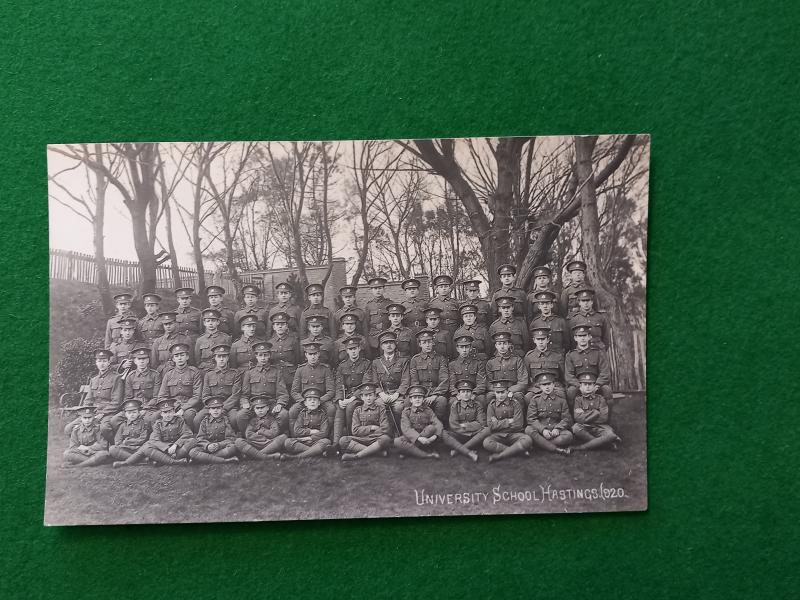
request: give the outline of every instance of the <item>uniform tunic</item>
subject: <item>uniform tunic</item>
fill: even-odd
[[[426,322],[424,313],[426,306],[425,302],[418,298],[413,299],[406,299],[400,303],[405,307],[405,312],[403,316],[403,321],[404,325],[410,328],[415,334],[426,326]]]
[[[356,326],[356,333],[366,337],[368,334],[368,323],[365,311],[360,307],[354,305],[349,308],[343,307],[337,310],[334,314],[334,319],[336,331],[336,337],[341,337],[343,330],[341,323],[341,319],[345,314],[350,313],[357,315],[359,320]]]
[[[506,355],[499,355],[487,361],[486,366],[486,377],[491,382],[502,380],[509,380],[514,383],[509,387],[509,396],[513,393],[519,393],[524,394],[527,390],[529,381],[527,369],[523,360],[514,354],[508,354]]]
[[[320,407],[312,411],[303,406],[292,424],[292,437],[296,438],[307,437],[312,437],[312,443],[327,438],[330,430],[330,423],[327,412]],[[312,429],[320,430],[316,433],[311,433]]]
[[[227,334],[217,331],[212,334],[207,332],[202,335],[196,340],[194,353],[195,363],[201,370],[209,370],[215,368],[216,363],[212,352],[212,348],[220,344],[231,345],[231,337]]]
[[[569,329],[565,320],[561,317],[554,315],[548,317],[544,317],[540,314],[532,320],[528,332],[532,332],[535,327],[549,327],[551,331],[550,334],[550,339],[551,349],[564,353],[570,345],[571,338],[569,334]]]
[[[245,431],[245,440],[257,449],[261,451],[265,447],[280,434],[280,427],[278,422],[274,415],[268,413],[262,417],[254,416],[249,421]]]
[[[469,304],[477,306],[476,325],[486,327],[494,320],[492,308],[490,304],[487,300],[480,298],[473,300],[461,300],[459,307]]]
[[[248,369],[255,364],[255,358],[252,352],[252,345],[256,343],[265,341],[264,339],[254,336],[246,339],[244,335],[231,344],[230,357],[230,366],[243,371]]]
[[[410,443],[414,444],[420,436],[427,437],[434,435],[440,436],[444,427],[432,409],[423,405],[418,408],[411,406],[407,407],[402,411],[401,422],[400,426],[402,434]]]
[[[101,432],[100,426],[97,422],[93,422],[88,426],[84,426],[82,422],[71,430],[69,446],[68,450],[77,452],[78,447],[82,445],[89,447],[89,453],[85,454],[86,458],[100,451],[104,451],[108,448],[108,444]]]
[[[288,332],[283,336],[273,335],[269,340],[272,345],[271,354],[271,363],[275,365],[280,372],[284,385],[288,388],[292,385],[297,367],[302,361],[298,335],[296,333]]]
[[[575,325],[589,325],[591,328],[591,336],[590,347],[602,350],[608,349],[610,339],[608,318],[605,313],[597,312],[593,310],[585,313],[578,310],[571,313],[568,323],[570,332]]]
[[[288,323],[289,331],[302,335],[305,330],[301,330],[301,315],[302,309],[297,305],[288,303],[282,304],[279,303],[272,306],[266,314],[266,330],[268,339],[273,335],[273,331],[271,317],[280,312],[286,312],[289,316]]]
[[[495,398],[489,404],[487,408],[487,421],[493,434],[510,434],[522,432],[523,426],[523,410],[522,405],[519,401],[513,400],[508,395],[502,403]],[[510,423],[503,423],[505,419],[510,419]],[[493,417],[499,421],[492,424]]]
[[[113,354],[111,361],[112,365],[119,365],[126,360],[133,357],[130,356],[133,350],[137,347],[137,343],[133,340],[127,341],[121,339],[111,344],[109,349]]]
[[[234,338],[242,335],[240,324],[240,319],[245,316],[251,315],[256,317],[258,320],[256,324],[255,336],[263,338],[267,336],[267,325],[265,322],[266,314],[266,310],[257,306],[251,308],[245,307],[238,310],[234,315]]]
[[[196,339],[200,336],[203,330],[202,317],[201,311],[192,306],[183,309],[179,307],[176,310],[177,314],[176,319],[176,331],[190,338],[193,344]]]
[[[609,432],[613,433],[613,429],[608,425],[609,413],[609,408],[606,400],[601,394],[594,394],[584,395],[580,394],[575,398],[574,405],[574,422],[573,431],[587,431],[595,437]]]
[[[550,348],[542,351],[535,348],[525,355],[524,361],[528,371],[530,383],[530,391],[539,390],[535,383],[536,376],[543,373],[548,373],[554,375],[558,380],[557,385],[563,384],[564,378],[564,355]]]
[[[500,287],[492,296],[491,302],[492,318],[498,318],[500,313],[496,303],[497,299],[504,296],[510,296],[514,298],[513,312],[511,316],[521,318],[523,323],[527,323],[529,315],[527,314],[528,304],[527,296],[524,290],[513,286],[509,288]]]
[[[223,413],[220,417],[214,418],[208,415],[201,421],[196,437],[197,441],[196,446],[204,452],[208,452],[208,446],[213,443],[218,444],[218,448],[215,452],[234,445],[235,435],[232,427],[226,416]]]
[[[475,396],[482,396],[486,394],[487,388],[487,377],[486,373],[485,362],[468,356],[466,359],[460,357],[450,362],[449,367],[450,394],[451,398],[456,398],[457,394],[457,383],[462,380],[469,380],[473,385],[473,392]]]
[[[203,374],[197,367],[187,366],[180,368],[176,367],[163,374],[159,395],[159,401],[163,400],[174,399],[178,408],[184,410],[201,408],[202,404],[201,398]]]
[[[357,361],[348,360],[340,364],[336,371],[334,387],[335,391],[335,401],[339,401],[352,396],[355,389],[368,379],[371,366],[371,362],[364,358],[360,357]]]
[[[447,358],[452,358],[454,354],[453,340],[452,333],[447,328],[440,328],[432,329],[429,330],[432,331],[434,336],[434,348],[437,354]]]
[[[323,321],[323,335],[333,339],[337,338],[335,319],[332,311],[327,307],[323,305],[318,306],[310,306],[301,312],[301,322],[304,328],[306,327],[307,319],[311,317],[322,317]]]
[[[379,348],[377,336],[388,328],[390,324],[388,318],[388,306],[393,302],[389,299],[383,296],[380,300],[372,299],[367,302],[365,306],[365,311],[367,315],[368,333],[370,340],[370,345],[374,352]]]
[[[149,346],[151,346],[155,340],[164,334],[164,328],[160,316],[156,314],[157,315],[146,315],[140,319],[138,325],[141,339]]]
[[[442,327],[448,330],[451,335],[457,329],[461,322],[459,307],[458,302],[449,296],[443,299],[438,296],[429,301],[428,308],[437,308],[442,311],[440,317]]]
[[[499,318],[493,322],[488,331],[489,339],[493,339],[492,337],[495,333],[502,332],[506,332],[511,334],[511,341],[513,345],[513,351],[517,356],[524,357],[530,346],[529,332],[524,321],[520,318],[512,318],[507,319]],[[494,354],[495,350],[493,348],[491,354]]]
[[[355,408],[352,417],[351,438],[360,443],[366,445],[373,443],[383,436],[390,436],[390,427],[386,409],[374,402],[371,406],[361,405]],[[378,430],[372,430],[372,426],[377,426]]]
[[[161,381],[161,375],[155,370],[149,368],[141,373],[138,369],[130,372],[125,381],[125,400],[139,400],[142,404],[142,409],[152,411],[157,410],[157,395],[160,389]]]
[[[480,402],[473,398],[465,403],[459,400],[451,404],[449,416],[449,427],[452,433],[460,434],[473,435],[486,427],[486,414]]]
[[[320,362],[329,366],[332,370],[335,369],[338,363],[338,355],[335,342],[333,339],[326,335],[319,336],[309,336],[300,341],[301,349],[304,344],[313,342],[320,345]]]
[[[239,408],[240,400],[242,389],[242,373],[239,371],[230,367],[218,368],[205,372],[203,383],[202,394],[203,403],[212,396],[225,396],[223,403],[223,407],[225,411]]]
[[[577,285],[570,283],[563,287],[559,302],[559,309],[558,313],[566,318],[573,312],[578,309],[577,291],[592,286],[585,280],[581,284]],[[593,302],[593,307],[596,306],[596,299]]]
[[[373,360],[368,378],[369,381],[377,386],[379,390],[391,394],[398,392],[400,397],[404,397],[408,390],[410,378],[409,365],[410,359],[402,357],[396,352],[391,361],[383,355]]]
[[[577,377],[579,373],[586,371],[593,373],[597,378],[596,385],[608,385],[610,382],[610,366],[605,352],[597,349],[588,348],[582,350],[576,349],[569,352],[566,357],[565,364],[565,378],[568,386],[579,387],[579,383]]]
[[[191,346],[191,342],[188,336],[175,332],[171,334],[165,334],[155,340],[152,347],[150,366],[158,371],[163,376],[164,372],[175,366],[171,356],[170,347],[175,344],[182,343]]]
[[[242,379],[242,390],[241,397],[246,398],[252,403],[253,397],[260,395],[265,395],[270,403],[270,407],[274,407],[276,403],[285,408],[289,406],[289,394],[278,369],[273,365],[268,365],[264,366],[255,366],[244,372]]]
[[[152,429],[141,414],[135,420],[131,422],[125,421],[119,426],[114,437],[114,445],[118,448],[134,452],[140,449],[149,438]]]
[[[122,408],[124,393],[124,383],[119,375],[112,368],[108,368],[105,372],[97,374],[90,379],[89,390],[86,400],[86,404],[93,404],[97,406],[98,414],[104,416],[113,415],[119,412]]]
[[[345,334],[335,341],[335,348],[337,359],[337,365],[348,360],[349,356],[347,352],[347,345],[344,340],[352,336]],[[361,348],[360,357],[368,357],[368,346],[365,338],[363,338],[359,344],[360,348]]]
[[[558,296],[555,291],[548,287],[540,289],[536,288],[529,291],[527,295],[528,309],[528,318],[529,322],[540,316],[540,311],[538,305],[539,301],[535,299],[535,294],[546,291],[551,292],[555,295],[556,299],[554,302],[554,312],[559,315],[560,309],[557,300]]]
[[[556,428],[562,430],[571,430],[572,424],[572,417],[566,399],[558,395],[539,392],[534,396],[529,405],[527,415],[527,422],[532,427],[540,434],[546,429],[551,429]]]
[[[395,333],[397,337],[396,344],[396,352],[402,356],[402,357],[409,358],[418,352],[417,346],[414,333],[410,327],[401,326],[396,328],[389,326],[391,327],[387,330]]]
[[[234,334],[238,335],[235,329],[235,313],[229,309],[221,306],[214,308],[209,306],[207,307],[217,311],[221,314],[218,328],[220,332],[227,334],[233,338]]]
[[[485,326],[476,324],[471,326],[463,325],[457,329],[453,337],[454,341],[465,334],[474,337],[472,344],[473,354],[476,358],[484,360],[493,353],[493,342],[488,336],[488,332]]]
[[[333,371],[326,365],[320,362],[315,365],[311,365],[307,363],[300,366],[296,371],[290,394],[294,403],[303,403],[303,392],[310,387],[316,387],[321,391],[320,405],[333,401],[335,393]]]
[[[124,318],[131,318],[138,319],[131,310],[129,310],[122,314],[116,314],[107,320],[105,335],[105,348],[110,348],[112,343],[118,341],[121,337],[120,329],[123,327],[119,321]],[[134,338],[137,338],[138,331],[134,331]]]
[[[449,388],[449,379],[448,362],[446,358],[437,354],[436,352],[426,353],[421,352],[410,359],[409,368],[409,380],[411,385],[420,385],[426,387],[428,395],[445,395]]]
[[[165,451],[174,443],[179,448],[186,448],[187,450],[195,444],[195,441],[191,431],[182,417],[175,415],[168,422],[161,418],[154,422],[151,434],[150,433],[149,443],[158,450]]]

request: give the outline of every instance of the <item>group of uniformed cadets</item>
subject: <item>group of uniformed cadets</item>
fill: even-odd
[[[71,441],[63,457],[68,466],[91,466],[112,461],[114,468],[146,461],[156,464],[212,463],[318,456],[335,452],[346,462],[395,449],[402,457],[439,458],[434,446],[440,441],[456,453],[478,461],[477,448],[489,450],[491,461],[529,452],[534,447],[562,454],[617,444],[620,440],[609,424],[610,369],[607,357],[608,321],[595,307],[594,291],[585,283],[585,263],[573,260],[567,267],[570,277],[559,298],[551,289],[552,273],[547,266],[535,268],[533,289],[528,293],[513,286],[516,267],[506,264],[497,269],[502,284],[489,301],[480,298],[480,280],[463,281],[464,300],[452,299],[453,279],[445,275],[434,276],[432,300],[419,300],[420,281],[411,277],[400,284],[407,298],[398,304],[383,296],[387,280],[379,276],[368,281],[372,297],[362,309],[355,304],[356,287],[340,288],[343,307],[334,313],[323,304],[324,287],[314,283],[305,288],[309,306],[304,310],[292,303],[292,287],[286,282],[275,286],[277,302],[267,308],[257,306],[261,291],[255,284],[242,287],[244,305],[236,314],[222,306],[224,288],[206,287],[207,309],[192,307],[193,288],[176,289],[178,309],[162,313],[157,293],[142,295],[146,314],[139,319],[131,313],[131,294],[115,295],[117,314],[106,323],[106,348],[95,351],[97,374],[90,380],[89,393],[65,431]]]

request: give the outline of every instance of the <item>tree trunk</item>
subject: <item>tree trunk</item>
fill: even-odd
[[[139,290],[139,295],[149,292],[155,289],[156,283],[156,263],[153,251],[148,234],[148,229],[146,219],[147,205],[143,204],[136,204],[131,210],[133,236],[141,273],[141,278]]]
[[[171,212],[169,199],[165,199],[165,211],[167,235],[168,249],[170,256],[170,265],[173,282],[173,287],[176,289],[182,287],[180,273],[176,251],[174,244],[174,240],[172,226]]]
[[[104,313],[111,314],[115,312],[114,302],[110,290],[106,260],[104,252],[104,229],[105,193],[108,185],[104,174],[99,171],[94,171],[96,184],[95,188],[96,203],[95,218],[93,224],[93,240],[98,277],[98,286]],[[100,144],[95,144],[95,152],[102,162],[102,149]]]
[[[634,389],[636,385],[635,380],[634,343],[631,326],[623,309],[620,294],[606,277],[606,273],[600,267],[599,223],[596,190],[592,162],[592,154],[597,140],[596,136],[576,137],[575,136],[575,170],[578,181],[586,182],[579,190],[580,206],[581,246],[583,258],[587,265],[587,277],[593,286],[600,305],[605,309],[610,322],[612,342],[609,351],[612,367],[612,383],[616,389]]]
[[[195,265],[198,274],[197,295],[203,294],[206,286],[205,275],[202,253],[202,241],[200,236],[202,200],[202,185],[203,171],[204,167],[202,161],[205,160],[202,156],[199,160],[197,177],[195,181],[194,192],[194,207],[192,225],[192,236],[193,254]]]

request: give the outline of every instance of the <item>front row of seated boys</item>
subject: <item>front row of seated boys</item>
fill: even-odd
[[[456,397],[451,400],[446,428],[433,409],[425,386],[410,386],[399,420],[379,396],[374,383],[364,383],[355,390],[360,399],[353,412],[349,432],[332,442],[333,425],[327,409],[320,405],[321,390],[315,387],[305,388],[300,409],[295,411],[287,428],[271,408],[275,405],[266,395],[252,398],[252,415],[238,435],[224,410],[224,396],[212,395],[205,400],[206,413],[194,435],[176,406],[175,398],[161,398],[157,404],[159,415],[154,419],[147,419],[140,399],[129,399],[124,404],[124,417],[111,437],[108,425],[92,402],[78,408],[78,422],[71,428],[69,446],[64,453],[65,466],[86,467],[110,463],[116,468],[147,461],[155,465],[180,465],[192,462],[208,464],[238,462],[240,458],[255,460],[302,458],[328,455],[334,451],[345,461],[356,461],[378,454],[386,456],[392,446],[401,457],[440,458],[436,448],[440,442],[449,448],[451,457],[459,454],[478,462],[477,448],[482,447],[490,453],[489,463],[520,454],[528,455],[533,446],[545,451],[567,455],[573,450],[589,450],[607,446],[615,447],[620,439],[608,423],[609,411],[607,401],[597,390],[596,375],[590,372],[578,373],[579,391],[571,411],[563,395],[555,393],[556,376],[545,371],[535,378],[540,390],[528,404],[526,416],[523,395],[509,391],[512,381],[503,380],[491,382],[492,398],[485,409],[475,396],[473,384],[467,379],[456,383]]]

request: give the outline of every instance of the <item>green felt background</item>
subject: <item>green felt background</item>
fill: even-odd
[[[62,1],[2,7],[0,106],[3,139],[0,187],[0,263],[4,282],[0,316],[5,353],[0,382],[3,498],[0,513],[0,597],[224,597],[285,596],[512,597],[517,596],[647,598],[690,596],[786,597],[798,587],[797,383],[797,352],[798,222],[798,4],[745,1],[657,3],[625,2],[263,2],[140,2],[135,4]],[[45,146],[49,141],[305,139],[646,132],[653,134],[649,246],[649,512],[625,514],[175,526],[43,528],[47,388],[47,199]]]

